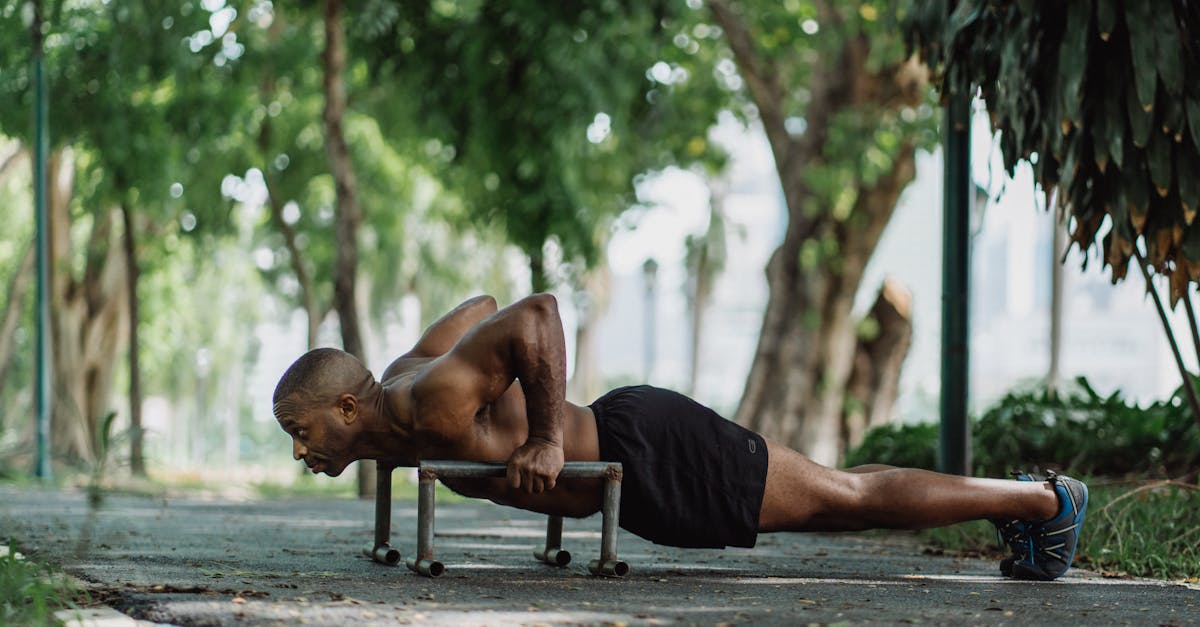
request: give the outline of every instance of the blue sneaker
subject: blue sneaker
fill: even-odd
[[[1012,574],[1014,578],[1046,581],[1056,579],[1065,573],[1071,566],[1076,549],[1080,530],[1085,517],[1088,499],[1088,489],[1084,483],[1075,479],[1050,472],[1047,479],[1055,489],[1059,502],[1059,513],[1051,519],[1025,523],[1027,548],[1018,552],[1018,559],[1012,563]]]
[[[1003,546],[1007,546],[1011,551],[1010,555],[1001,560],[999,567],[1001,574],[1007,577],[1011,577],[1013,564],[1021,559],[1028,550],[1029,545],[1026,536],[1028,523],[1015,519],[1008,520],[996,518],[988,519],[996,527],[997,541]],[[1016,481],[1041,482],[1047,480],[1044,475],[1020,472],[1012,472]]]

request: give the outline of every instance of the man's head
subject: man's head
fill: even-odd
[[[330,348],[320,348],[308,352],[291,365],[279,381],[273,397],[273,411],[279,424],[293,439],[293,457],[304,460],[314,473],[323,471],[332,476],[338,476],[349,463],[357,459],[354,453],[356,436],[361,433],[363,413],[370,409],[362,404],[375,385],[373,376],[355,357],[343,351]]]

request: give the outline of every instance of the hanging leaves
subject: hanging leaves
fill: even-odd
[[[1194,221],[1200,206],[1200,3],[1189,0],[1150,3],[1115,0],[1070,0],[1050,3],[1001,0],[960,0],[950,14],[944,2],[932,2],[910,12],[903,25],[907,42],[939,75],[942,94],[978,92],[985,101],[994,129],[1000,133],[1000,152],[1010,176],[1019,161],[1032,161],[1038,182],[1047,190],[1059,188],[1058,201],[1073,219],[1072,240],[1084,249],[1099,245],[1114,282],[1122,280],[1139,241],[1156,273],[1169,276],[1174,301],[1200,274],[1200,225]]]

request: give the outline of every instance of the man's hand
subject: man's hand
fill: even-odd
[[[507,464],[507,480],[513,489],[522,489],[528,493],[539,493],[553,489],[564,464],[564,454],[562,446],[543,440],[530,438],[526,443],[514,451]]]

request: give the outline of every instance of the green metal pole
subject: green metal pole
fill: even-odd
[[[964,95],[952,95],[946,108],[943,135],[944,142],[943,229],[941,371],[941,413],[939,466],[942,472],[963,475],[971,475],[971,448],[967,408],[969,373],[969,308],[968,289],[969,265],[970,117],[970,98]]]
[[[51,409],[50,380],[51,376],[49,294],[47,191],[46,168],[48,138],[45,93],[42,4],[40,0],[33,0],[34,14],[32,29],[34,86],[35,90],[34,191],[37,238],[37,324],[36,359],[37,367],[36,398],[37,426],[36,476],[44,480],[51,479],[50,450],[50,415]]]

